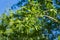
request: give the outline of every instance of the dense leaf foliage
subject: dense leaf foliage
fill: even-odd
[[[60,11],[59,13],[60,9],[56,9],[53,5],[52,0],[42,0],[44,1],[40,0],[28,0],[28,3],[24,6],[23,6],[18,10],[14,13],[11,9],[8,16],[7,14],[6,16],[5,12],[0,18],[0,40],[58,40],[60,38],[59,34],[60,36]],[[58,38],[57,39],[57,37],[58,37]]]

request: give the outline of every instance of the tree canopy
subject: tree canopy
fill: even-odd
[[[40,0],[28,0],[28,2],[25,6],[19,7],[21,8],[14,13],[11,9],[8,16],[7,14],[6,16],[5,12],[0,18],[0,40],[53,40],[57,38],[57,36],[59,40],[60,37],[58,36],[60,33],[59,34],[60,31],[60,27],[59,29],[60,25],[60,11],[59,13],[60,9],[56,9],[53,5],[52,0],[42,0],[44,1]],[[54,34],[54,32],[55,32],[55,33]]]

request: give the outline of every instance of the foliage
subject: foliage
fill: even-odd
[[[11,9],[8,16],[7,14],[6,16],[5,12],[0,18],[0,33],[1,37],[0,35],[0,40],[53,40],[58,37],[58,34],[60,34],[59,31],[60,31],[59,26],[60,28],[60,14],[59,10],[55,9],[53,5],[52,4],[52,0],[42,0],[44,1],[40,0],[28,0],[28,4],[25,4],[27,5],[20,7],[22,8],[18,10],[14,13]]]

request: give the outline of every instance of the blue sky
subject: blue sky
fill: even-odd
[[[20,0],[16,1],[18,0],[0,0],[0,13],[1,15],[4,11],[5,13],[5,10],[10,9],[10,7],[14,4],[15,4]]]

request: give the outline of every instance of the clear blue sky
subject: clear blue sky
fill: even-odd
[[[6,10],[10,8],[13,4],[15,4],[20,0],[16,1],[18,0],[0,0],[0,15]]]

